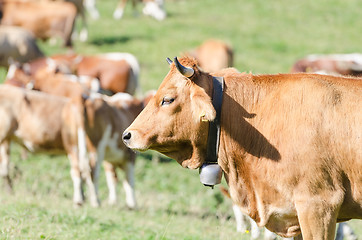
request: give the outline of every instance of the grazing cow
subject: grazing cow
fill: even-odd
[[[259,225],[263,226],[283,237],[302,237],[307,240],[316,239],[334,239],[336,223],[355,218],[362,218],[362,176],[360,170],[362,166],[362,82],[356,79],[314,74],[302,74],[255,75],[223,71],[223,81],[198,69],[196,60],[189,58],[182,58],[179,63],[176,57],[170,71],[149,103],[122,135],[125,144],[132,149],[142,151],[153,149],[175,159],[183,167],[193,169],[209,167],[203,164],[216,160],[228,184],[232,201],[237,205]],[[214,169],[207,171],[214,176],[220,176]],[[206,160],[206,155],[213,157]]]
[[[2,1],[0,4],[0,19],[2,25],[20,26],[32,32],[37,39],[46,40],[52,37],[61,37],[64,41],[64,45],[68,47],[72,46],[71,36],[73,32],[74,24],[77,13],[75,5],[68,2],[44,1]]]
[[[56,65],[56,68],[61,72],[66,73],[70,73],[72,72],[79,76],[88,76],[96,78],[99,80],[101,89],[106,93],[110,95],[119,92],[125,92],[132,95],[139,91],[140,92],[138,80],[140,71],[140,67],[137,59],[131,53],[123,53],[116,52],[112,53],[108,53],[91,56],[86,56],[70,54],[60,55],[55,55],[50,58],[55,61],[50,61],[46,58],[38,59],[13,69],[15,70],[13,75],[17,75],[18,71],[22,75],[26,74],[33,78],[38,70],[50,65]]]
[[[71,164],[71,171],[74,187],[74,193],[73,200],[76,205],[83,203],[81,186],[77,183],[78,179],[75,174],[86,181],[88,185],[90,202],[92,206],[98,206],[99,204],[95,185],[93,183],[91,169],[87,158],[79,152],[84,152],[84,140],[81,141],[77,130],[70,132],[66,124],[71,118],[75,119],[77,115],[72,112],[65,112],[66,106],[74,104],[69,99],[37,91],[32,91],[8,85],[0,85],[0,116],[1,120],[0,135],[0,175],[3,177],[8,188],[11,189],[11,181],[9,176],[10,144],[13,140],[33,153],[41,152],[67,154]],[[72,124],[76,126],[78,130],[77,124]]]
[[[13,60],[22,63],[34,60],[35,59],[40,58],[44,56],[43,52],[40,50],[32,33],[25,29],[19,27],[7,26],[0,26],[0,66],[7,67],[9,66],[9,61]]]
[[[204,71],[209,72],[215,72],[220,70],[224,68],[233,67],[233,51],[231,47],[227,44],[219,40],[211,39],[210,40],[204,41],[199,47],[192,51],[185,54],[191,56],[197,59],[199,65]]]
[[[358,77],[362,76],[362,54],[355,53],[351,54],[339,54],[313,55],[309,55],[295,62],[290,71],[290,72],[294,73],[299,72],[318,72],[322,71],[329,74],[338,74],[343,75],[358,76]]]
[[[144,15],[153,17],[154,18],[160,21],[164,20],[166,17],[166,12],[164,8],[164,1],[162,0],[132,0],[132,4],[134,12],[136,9],[136,7],[139,2],[142,2],[144,6],[142,11]],[[119,2],[112,16],[116,19],[121,19],[123,15],[125,6],[126,6],[127,0],[119,0]]]

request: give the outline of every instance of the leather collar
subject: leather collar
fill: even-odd
[[[213,85],[212,102],[213,106],[216,111],[216,116],[214,120],[215,121],[209,122],[209,128],[207,144],[207,151],[206,156],[205,163],[217,163],[218,161],[218,155],[220,136],[220,125],[221,111],[223,95],[224,85],[223,77],[213,77]]]

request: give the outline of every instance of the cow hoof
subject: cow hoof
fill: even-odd
[[[8,194],[12,194],[14,193],[11,180],[8,176],[6,177],[4,177],[3,180],[4,189]]]
[[[73,205],[75,209],[78,209],[82,207],[83,205],[83,203],[79,202],[73,202]]]
[[[91,201],[91,206],[95,208],[99,208],[100,206],[100,201],[96,200],[98,201]]]
[[[123,10],[121,9],[116,9],[113,14],[113,18],[117,20],[121,19],[123,15]]]

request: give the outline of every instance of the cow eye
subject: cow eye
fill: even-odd
[[[173,103],[175,99],[170,97],[164,97],[162,100],[161,106],[162,105],[168,105],[172,103],[172,101]]]

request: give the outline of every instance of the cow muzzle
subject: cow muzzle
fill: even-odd
[[[124,143],[127,147],[131,147],[129,146],[130,144],[130,140],[131,142],[132,135],[130,131],[124,131],[123,136],[122,134],[122,139]]]

